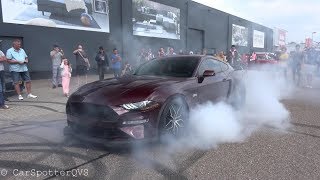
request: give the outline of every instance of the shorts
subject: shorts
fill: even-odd
[[[81,66],[77,66],[76,69],[76,74],[79,75],[87,75],[88,71],[88,70],[87,66],[79,65]]]
[[[31,79],[28,71],[22,72],[17,72],[11,71],[11,73],[14,84],[17,84],[21,82],[22,81],[27,82],[31,82]]]

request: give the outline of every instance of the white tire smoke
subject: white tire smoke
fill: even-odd
[[[254,132],[265,126],[280,129],[284,129],[288,127],[290,114],[280,100],[291,93],[291,87],[284,78],[281,73],[268,71],[248,71],[244,76],[242,80],[246,88],[246,101],[243,108],[239,111],[236,110],[230,105],[225,102],[219,102],[215,104],[211,102],[199,105],[190,111],[190,126],[186,137],[183,137],[177,141],[173,142],[172,139],[168,140],[175,148],[176,146],[203,149],[214,148],[223,143],[229,143],[240,142],[249,136]]]

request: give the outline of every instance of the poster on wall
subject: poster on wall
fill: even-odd
[[[176,39],[180,39],[180,9],[173,7],[154,2],[149,0],[133,0],[133,6],[132,4],[133,12],[132,18],[133,24],[133,34],[139,36],[155,37],[159,38]]]
[[[273,31],[273,37],[274,45],[277,46],[282,46],[286,45],[286,37],[287,31],[282,29],[276,28],[274,28]]]
[[[265,33],[260,31],[254,30],[253,35],[253,47],[256,48],[264,48],[265,34]]]
[[[43,26],[50,27],[71,29],[92,31],[105,32],[110,32],[109,23],[109,0],[1,0],[3,21],[4,23],[8,23],[28,25]]]
[[[242,46],[248,46],[248,28],[241,26],[233,24],[232,25],[232,43],[233,45]]]
[[[286,45],[286,35],[287,31],[285,30],[283,30],[279,29],[278,34],[279,35],[278,39],[278,43],[281,47],[282,46]]]

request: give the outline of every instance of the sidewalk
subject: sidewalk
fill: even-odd
[[[32,93],[39,97],[36,99],[30,99],[26,98],[25,90],[23,95],[25,100],[19,101],[16,95],[9,98],[9,102],[5,103],[10,106],[10,110],[4,110],[0,111],[0,123],[10,123],[14,122],[16,123],[24,121],[28,119],[29,120],[33,119],[35,120],[40,118],[38,117],[54,116],[61,117],[65,117],[65,105],[67,101],[67,97],[64,96],[61,88],[52,89],[52,85],[51,80],[46,79],[42,80],[36,80],[32,81]],[[73,76],[71,80],[70,89],[71,93],[76,90],[77,78]],[[98,80],[98,75],[88,75],[88,82],[92,82]],[[106,79],[114,76],[110,74],[106,74],[105,77]]]

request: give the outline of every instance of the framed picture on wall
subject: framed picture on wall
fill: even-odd
[[[105,14],[109,14],[108,0],[93,0],[93,11],[97,13]]]
[[[234,24],[232,24],[232,44],[234,45],[247,47],[248,45],[248,39],[249,29],[246,27]]]
[[[152,37],[172,39],[180,39],[180,9],[176,7],[170,6],[163,4],[150,0],[132,0],[132,13],[133,31],[133,35],[139,36]]]

